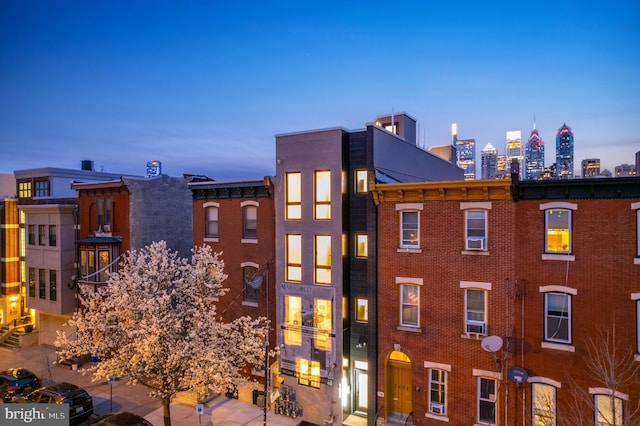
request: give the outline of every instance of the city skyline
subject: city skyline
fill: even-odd
[[[450,125],[457,122],[459,138],[476,140],[476,162],[488,142],[504,154],[506,131],[521,130],[524,140],[535,123],[546,146],[545,166],[555,163],[554,134],[566,123],[575,134],[574,174],[584,158],[601,158],[601,169],[613,170],[618,164],[634,164],[634,155],[640,148],[640,55],[636,47],[640,42],[640,5],[629,0],[587,5],[580,2],[517,2],[430,4],[414,1],[397,8],[387,2],[325,3],[301,9],[297,3],[245,4],[196,2],[178,6],[171,2],[113,2],[98,4],[75,1],[27,3],[11,0],[3,3],[0,21],[0,110],[0,173],[39,167],[79,168],[82,160],[93,160],[96,170],[144,176],[147,161],[159,160],[166,175],[204,174],[218,180],[262,177],[275,172],[275,137],[279,134],[332,127],[360,129],[380,115],[403,111],[418,120],[419,142],[426,147],[451,143]]]

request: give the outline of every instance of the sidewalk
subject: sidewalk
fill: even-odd
[[[145,418],[155,426],[163,426],[163,411],[161,400],[148,396],[148,389],[140,385],[134,387],[127,385],[125,380],[116,380],[112,385],[104,380],[93,382],[90,375],[62,367],[54,364],[56,359],[54,346],[40,345],[14,350],[0,347],[0,371],[12,367],[21,367],[29,369],[41,378],[44,384],[67,381],[85,389],[93,397],[94,412],[99,415],[124,411],[132,412]],[[264,424],[264,410],[258,406],[219,396],[204,404],[202,416],[197,414],[195,405],[184,402],[171,402],[171,416],[172,424],[178,426],[258,426]],[[267,425],[296,426],[300,421],[268,411],[267,416]]]

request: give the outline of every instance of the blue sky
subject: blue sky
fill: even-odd
[[[429,146],[450,143],[450,123],[457,122],[459,138],[475,138],[479,152],[489,141],[503,154],[506,130],[521,129],[526,142],[535,120],[545,144],[547,165],[555,161],[555,133],[566,122],[575,134],[575,162],[596,156],[609,171],[621,163],[632,163],[640,146],[640,1],[501,1],[309,2],[127,1],[3,0],[0,4],[0,173],[38,167],[80,168],[81,160],[93,160],[97,170],[144,175],[147,160],[161,160],[165,174],[198,173],[217,179],[259,178],[275,172],[275,134],[338,126],[358,130],[378,115],[403,111],[418,119],[421,139]]]

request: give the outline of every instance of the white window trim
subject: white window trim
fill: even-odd
[[[448,413],[448,407],[446,395],[449,393],[448,386],[448,376],[451,371],[451,366],[448,364],[443,364],[424,361],[424,367],[429,370],[434,369],[445,371],[448,374],[445,374],[445,415],[440,415],[434,414],[430,412],[430,405],[425,412],[425,417],[428,418],[445,422],[449,422]],[[429,377],[427,383],[429,387],[427,390],[430,394],[431,376],[429,371]],[[430,395],[429,393],[428,401],[429,399],[429,405],[431,402]]]
[[[419,278],[401,277],[396,277],[395,280],[396,284],[410,284],[423,285],[423,278]]]
[[[241,208],[242,207],[247,206],[252,206],[259,207],[259,202],[250,200],[248,200],[240,203]]]
[[[539,208],[540,210],[559,209],[565,209],[572,210],[574,211],[578,209],[578,205],[574,203],[562,202],[548,202],[550,203],[545,203],[540,205]]]
[[[402,322],[403,318],[402,313],[402,308],[403,302],[402,297],[402,293],[401,289],[403,285],[419,286],[423,285],[423,278],[410,278],[396,277],[396,284],[398,284],[400,288],[398,290],[400,296],[399,305],[400,310],[398,320],[398,325],[397,329],[402,331],[421,332],[420,321],[421,320],[420,313],[421,306],[420,297],[421,299],[420,291],[420,287],[418,287],[419,294],[418,295],[418,305],[417,303],[418,312],[417,325],[409,325]]]
[[[216,207],[218,210],[218,227],[219,225],[219,215],[220,203],[212,201],[207,202],[203,203],[203,208],[205,211],[205,229],[207,225],[206,210],[209,207]],[[207,237],[206,234],[206,228],[205,231],[205,235],[203,239],[204,242],[219,242],[219,237]]]
[[[589,388],[589,394],[594,395],[604,395],[613,396],[620,399],[627,401],[629,400],[629,395],[618,391],[613,391],[612,389],[600,387],[597,387],[593,388]]]
[[[411,206],[413,207],[399,208],[398,209],[399,205],[396,205],[396,211],[398,211],[400,215],[399,220],[400,224],[399,233],[399,247],[398,252],[421,252],[421,237],[420,239],[421,229],[420,213],[423,209],[422,204],[413,203],[415,204],[401,204],[407,206]],[[416,245],[405,245],[403,242],[404,230],[403,213],[406,212],[416,212],[418,216],[417,227],[417,232],[418,236]]]
[[[460,288],[463,289],[471,288],[487,290],[490,291],[492,288],[492,283],[482,282],[460,281]]]
[[[553,285],[549,285],[551,286],[543,286],[539,287],[539,292],[542,293],[554,292],[567,293],[572,295],[575,296],[577,295],[577,289],[571,288],[572,287]]]
[[[539,205],[539,210],[544,211],[551,209],[565,209],[574,211],[578,209],[578,205],[574,203],[562,202],[550,202]],[[571,254],[571,252],[567,253],[560,254],[552,253],[546,253],[546,245],[545,248],[545,253],[543,253],[541,259],[544,260],[573,261],[575,261],[575,255]],[[547,230],[546,215],[544,219],[545,223],[544,227],[545,237],[545,246],[547,242],[546,234]],[[571,249],[573,252],[573,229],[570,229]],[[573,226],[573,213],[570,218],[571,222],[571,226]]]
[[[640,207],[640,202],[635,202],[631,204],[631,209],[635,211],[636,215],[636,253],[634,257],[634,264],[640,264]]]
[[[424,368],[427,369],[437,369],[449,372],[450,374],[451,370],[451,365],[449,364],[445,364],[427,361],[424,361]]]
[[[634,361],[640,361],[640,293],[631,293],[631,300],[635,301],[636,317],[636,352],[634,355]]]
[[[468,336],[473,335],[481,336],[485,336],[489,333],[487,332],[488,318],[488,290],[481,288],[466,287],[464,296],[464,328],[463,333]],[[467,331],[468,322],[473,320],[469,320],[468,315],[469,315],[468,300],[467,296],[468,296],[467,290],[483,291],[484,300],[483,322],[484,333],[480,333],[472,332]]]
[[[561,388],[561,382],[546,377],[538,376],[530,376],[527,381],[527,382],[532,383],[537,383],[544,384],[555,387],[556,388]]]
[[[477,377],[481,377],[492,378],[497,380],[502,381],[502,373],[485,370],[477,369],[474,368],[472,371],[472,376]]]
[[[577,296],[577,289],[564,286],[550,285],[552,286],[543,286],[539,287],[539,292],[546,296],[547,293],[563,293],[572,295],[570,312],[569,313],[569,326],[570,342],[565,343],[561,342],[553,342],[545,340],[541,341],[541,348],[553,349],[562,351],[575,352],[575,347],[573,343],[573,322],[571,316],[573,312],[573,296]],[[545,305],[543,313],[544,317],[543,316],[545,331],[543,334],[543,339],[546,339],[546,323],[547,319],[546,302],[545,298]]]
[[[491,210],[492,208],[492,202],[461,202],[460,205],[460,210],[470,210],[468,209],[477,210]]]

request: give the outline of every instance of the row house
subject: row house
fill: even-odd
[[[404,112],[376,118],[363,129],[349,130],[339,127],[276,135],[276,175],[274,183],[275,213],[276,335],[280,351],[279,368],[286,389],[304,420],[316,424],[371,424],[376,414],[377,338],[378,297],[376,272],[377,216],[370,189],[373,182],[392,182],[464,179],[463,171],[455,165],[455,147],[442,147],[440,156],[422,149],[417,144],[415,120]]]
[[[225,322],[230,322],[239,317],[246,316],[254,318],[265,317],[271,321],[270,332],[266,339],[269,349],[275,348],[276,342],[273,330],[276,310],[275,285],[275,240],[274,196],[272,178],[267,176],[262,179],[234,181],[217,181],[201,176],[190,176],[188,185],[192,195],[193,228],[192,237],[194,246],[210,245],[214,252],[221,252],[227,278],[222,285],[230,291],[218,298],[217,315]],[[257,404],[259,396],[264,393],[266,376],[264,369],[247,372],[254,382],[242,385],[229,395],[245,402]],[[266,358],[265,368],[277,360]],[[262,381],[262,387],[255,383]],[[275,377],[270,383],[275,383]],[[272,373],[276,371],[274,366]]]
[[[378,210],[378,301],[378,335],[377,409],[380,419],[421,424],[544,425],[567,424],[636,424],[640,389],[638,374],[640,358],[640,233],[640,183],[635,179],[547,181],[518,182],[515,176],[513,181],[440,182],[374,185],[373,194]],[[604,365],[617,365],[610,370],[597,368]]]

